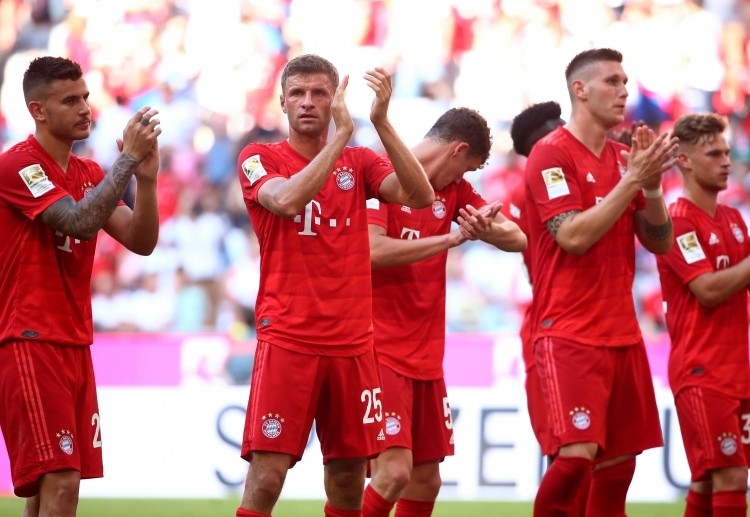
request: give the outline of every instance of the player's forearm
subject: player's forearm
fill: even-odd
[[[502,251],[511,252],[517,252],[524,251],[527,246],[527,238],[515,222],[507,220],[501,222],[493,221],[490,231],[485,235],[481,237],[482,241],[494,246]]]
[[[397,134],[388,119],[375,125],[377,132],[393,166],[400,185],[400,190],[398,194],[398,199],[390,201],[415,208],[422,208],[430,205],[434,199],[434,191],[421,164]]]
[[[636,214],[635,227],[636,233],[641,244],[649,251],[656,254],[664,254],[668,253],[672,246],[674,241],[672,228],[672,222],[665,203],[661,196],[657,198],[646,198],[645,209]]]
[[[334,137],[315,157],[305,168],[287,180],[274,184],[267,195],[260,199],[261,203],[266,208],[277,215],[287,218],[292,218],[299,214],[321,189],[325,183],[349,140],[344,140],[344,135],[337,133]]]
[[[750,257],[747,257],[739,263],[729,268],[709,273],[703,274],[689,283],[689,287],[700,303],[706,307],[714,307],[722,303],[735,294],[740,291],[747,288],[750,283]]]
[[[382,235],[376,236],[370,235],[371,257],[371,264],[373,268],[407,265],[435,255],[460,243],[450,234],[411,240],[397,239]]]
[[[156,182],[151,180],[137,179],[136,194],[131,222],[129,226],[124,245],[132,252],[142,255],[148,255],[152,253],[158,241],[159,229],[159,217]]]
[[[91,240],[106,223],[119,202],[122,198],[135,169],[139,163],[136,158],[126,153],[121,153],[118,157],[105,177],[91,192],[76,203],[69,197],[64,198],[49,207],[40,216],[43,222],[66,235],[82,240]]]
[[[598,242],[605,233],[610,230],[625,211],[640,187],[636,184],[626,181],[620,181],[613,190],[598,203],[584,211],[566,215],[562,214],[547,221],[547,227],[562,248],[575,255],[581,255],[597,242]]]

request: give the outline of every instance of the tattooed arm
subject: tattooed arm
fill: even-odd
[[[159,111],[145,107],[140,109],[128,123],[123,133],[123,140],[117,142],[121,152],[109,172],[91,192],[78,202],[69,196],[65,197],[54,203],[40,214],[41,221],[66,235],[83,240],[90,240],[107,224],[121,199],[130,180],[134,174],[144,181],[144,189],[138,188],[139,195],[142,190],[151,191],[152,202],[145,201],[145,205],[155,206],[155,179],[158,168],[158,151],[157,138],[161,131],[158,119],[153,118]],[[114,236],[130,249],[125,233]],[[123,207],[117,211],[122,215],[124,210],[130,212],[129,208]],[[141,243],[135,247],[143,250],[147,247]],[[149,198],[148,193],[143,198]],[[145,230],[148,239],[148,229]]]
[[[646,199],[646,205],[645,209],[637,211],[634,215],[634,222],[636,235],[643,246],[649,251],[656,254],[665,254],[670,250],[674,240],[672,228],[672,222],[662,197],[654,199]]]
[[[72,197],[67,196],[54,203],[40,214],[41,220],[46,224],[66,235],[83,240],[91,240],[108,220],[123,195],[138,162],[134,157],[128,154],[122,153],[114,163],[111,170],[99,184],[86,196],[77,203]]]

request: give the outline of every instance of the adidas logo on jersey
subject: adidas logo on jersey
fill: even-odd
[[[382,428],[381,428],[379,432],[377,437],[377,441],[385,441],[385,434]]]
[[[588,172],[587,176],[586,177],[586,181],[590,183],[596,183],[596,181],[594,177],[591,172]]]
[[[410,214],[411,212],[411,208],[407,206],[402,206],[401,209],[401,211],[405,212]]]
[[[709,239],[709,245],[715,245],[719,243],[719,240],[717,236],[713,233],[711,233]]]

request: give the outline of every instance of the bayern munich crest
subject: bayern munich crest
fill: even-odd
[[[738,448],[736,436],[731,433],[722,433],[718,438],[720,449],[723,454],[727,456],[732,456],[737,452]]]
[[[281,433],[284,420],[279,414],[274,414],[270,413],[267,415],[262,415],[262,421],[261,430],[264,436],[271,439],[277,438]]]
[[[738,243],[743,243],[744,241],[744,237],[743,233],[738,226],[733,224],[731,227],[731,230],[734,236]]]
[[[434,216],[438,219],[444,219],[447,214],[447,210],[443,200],[437,198],[432,205],[432,211]]]
[[[87,181],[82,185],[83,191],[83,196],[85,197],[87,196],[93,191],[94,187],[93,183]]]
[[[335,170],[336,183],[341,190],[347,191],[352,189],[355,184],[355,180],[352,169],[347,167],[343,167]]]
[[[591,424],[590,411],[583,407],[577,407],[570,411],[572,425],[579,430],[585,430],[589,428]]]
[[[400,421],[401,417],[395,413],[391,413],[385,412],[385,430],[386,434],[391,435],[396,435],[400,432],[402,427]]]
[[[74,451],[73,434],[68,430],[61,430],[55,434],[59,441],[59,445],[62,451],[68,455],[72,455]]]

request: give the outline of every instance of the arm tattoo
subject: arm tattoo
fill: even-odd
[[[558,214],[546,222],[547,228],[555,238],[562,223],[570,217],[580,212],[580,210],[570,210]]]
[[[64,234],[90,241],[106,223],[121,199],[137,165],[138,161],[131,155],[123,153],[119,155],[108,174],[104,178],[88,195],[76,203],[69,196],[54,203],[41,214],[41,220],[48,225]]]
[[[664,240],[670,237],[672,233],[672,223],[671,219],[665,223],[657,225],[652,224],[646,219],[644,223],[644,228],[646,236],[650,239],[654,241],[659,241]]]

